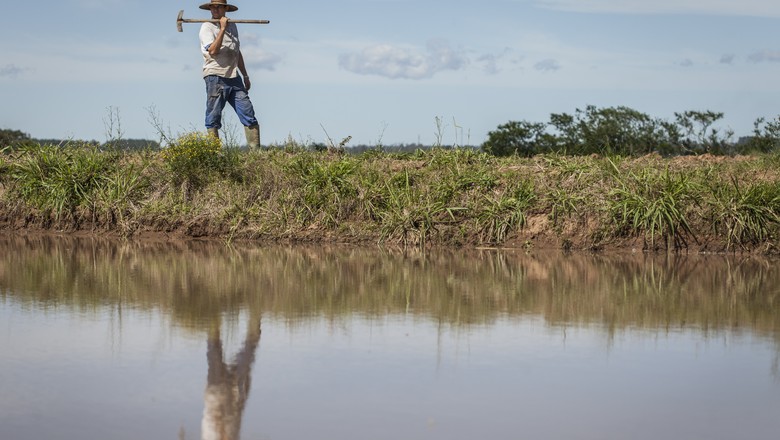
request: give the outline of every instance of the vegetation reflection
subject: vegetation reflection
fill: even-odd
[[[243,412],[249,396],[251,373],[261,333],[261,319],[266,316],[298,326],[312,317],[346,321],[355,317],[380,320],[392,314],[464,328],[505,319],[542,317],[548,326],[587,326],[602,328],[608,336],[627,328],[664,332],[690,330],[708,334],[723,331],[748,331],[772,341],[780,353],[780,263],[753,257],[654,255],[527,254],[520,252],[442,250],[426,253],[356,248],[226,246],[218,243],[125,242],[85,238],[22,237],[0,236],[0,299],[43,309],[63,309],[96,314],[130,309],[162,312],[173,324],[206,337],[208,370],[201,430],[202,439],[239,439]],[[233,329],[246,320],[244,340],[232,358],[227,357],[222,331],[224,323]],[[777,374],[777,359],[772,370]]]
[[[0,296],[49,308],[65,307],[97,311],[106,305],[161,310],[180,326],[196,331],[205,329],[222,316],[235,315],[243,311],[253,316],[268,314],[294,323],[316,315],[336,320],[358,315],[370,318],[396,314],[452,325],[487,324],[503,317],[542,316],[549,325],[599,324],[609,331],[630,327],[667,330],[693,328],[704,332],[745,328],[776,340],[780,339],[780,264],[756,257],[696,256],[630,256],[535,254],[489,251],[442,250],[429,253],[340,248],[227,247],[218,243],[119,242],[95,239],[28,237],[0,237]]]

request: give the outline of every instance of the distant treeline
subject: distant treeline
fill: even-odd
[[[718,123],[724,118],[724,113],[709,111],[687,111],[675,114],[671,121],[653,117],[625,106],[600,108],[588,105],[584,110],[576,109],[574,114],[552,113],[547,122],[510,121],[489,132],[487,140],[479,146],[453,145],[425,145],[417,143],[386,145],[366,145],[346,146],[347,138],[338,146],[316,143],[305,145],[309,150],[322,151],[334,148],[355,154],[371,151],[380,151],[388,153],[408,153],[435,148],[461,148],[478,149],[495,156],[514,156],[528,157],[538,154],[552,153],[572,155],[587,155],[592,154],[634,156],[656,153],[665,156],[677,156],[703,154],[729,155],[772,152],[780,148],[780,116],[770,120],[763,118],[755,120],[752,134],[735,139],[733,130],[719,128]],[[27,144],[50,145],[64,145],[76,143],[127,150],[160,149],[160,142],[144,139],[118,139],[105,142],[64,139],[34,139],[19,130],[0,129],[0,148],[23,146]]]
[[[146,139],[120,139],[107,142],[101,142],[94,140],[56,139],[43,139],[31,138],[29,134],[23,132],[18,130],[4,129],[0,129],[0,148],[11,147],[18,147],[26,145],[66,145],[70,144],[89,145],[98,147],[115,148],[126,150],[159,149],[160,145],[159,142]]]
[[[577,109],[574,114],[551,114],[548,122],[509,121],[488,134],[488,140],[481,145],[484,151],[496,156],[506,156],[515,155],[528,157],[543,153],[555,153],[576,155],[599,154],[611,154],[632,156],[656,153],[665,156],[701,154],[730,155],[773,151],[780,147],[780,117],[769,121],[763,118],[756,119],[752,136],[742,137],[735,141],[733,131],[719,129],[716,125],[723,117],[723,113],[708,111],[690,111],[676,113],[673,121],[653,118],[646,114],[624,106],[602,108],[588,106],[583,110]]]
[[[396,153],[400,154],[407,153],[414,153],[421,150],[423,151],[438,148],[450,149],[453,148],[466,148],[478,150],[478,146],[443,145],[426,145],[419,143],[400,143],[402,144],[382,145],[368,145],[362,144],[348,147],[344,149],[344,152],[352,154],[360,154],[368,152],[373,152],[380,151],[384,153]],[[315,151],[324,151],[328,150],[328,146],[323,143],[315,143],[309,147]]]
[[[106,148],[116,148],[124,150],[133,150],[156,149],[160,149],[160,144],[156,141],[145,139],[123,139],[106,142],[99,142],[95,140],[85,141],[79,141],[56,139],[33,139],[32,142],[41,145],[64,145],[75,142],[84,145],[84,144]]]

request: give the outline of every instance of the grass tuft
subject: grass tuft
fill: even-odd
[[[16,160],[12,162],[9,172],[15,195],[34,208],[46,212],[52,212],[57,220],[64,214],[73,214],[75,209],[89,200],[93,192],[104,184],[107,176],[115,173],[119,154],[112,152],[103,152],[92,146],[73,146],[61,147],[49,145],[30,145],[19,151]]]
[[[621,234],[627,232],[638,235],[643,234],[647,243],[653,249],[656,245],[656,238],[664,238],[668,249],[688,247],[687,237],[695,237],[687,219],[687,208],[696,202],[692,196],[697,188],[685,174],[672,172],[667,168],[661,172],[653,169],[642,169],[636,173],[632,171],[625,177],[617,177],[617,187],[610,192],[611,205],[610,211],[617,225],[616,233]],[[618,168],[614,165],[614,171],[619,172]]]
[[[766,241],[776,239],[778,225],[780,225],[780,182],[760,182],[740,183],[736,178],[732,178],[731,185],[722,185],[711,187],[716,214],[713,222],[713,226],[716,233],[724,233],[727,238],[726,249],[736,246],[745,249],[750,245],[757,245]]]

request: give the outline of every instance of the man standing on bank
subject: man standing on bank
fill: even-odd
[[[233,107],[245,130],[248,148],[256,148],[260,146],[259,126],[248,94],[251,84],[240,49],[238,31],[235,23],[231,23],[225,13],[239,10],[236,6],[228,4],[226,0],[210,0],[210,3],[202,4],[199,9],[210,10],[213,19],[218,19],[219,23],[203,23],[199,33],[201,51],[204,57],[203,74],[206,86],[207,98],[205,124],[208,132],[216,137],[221,126],[222,112],[227,102]],[[237,75],[239,70],[243,79]]]

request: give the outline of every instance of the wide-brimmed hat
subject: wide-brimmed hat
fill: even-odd
[[[238,7],[228,4],[226,0],[211,0],[210,3],[206,3],[199,6],[200,9],[209,10],[211,6],[226,6],[228,12],[233,12],[238,10]]]

